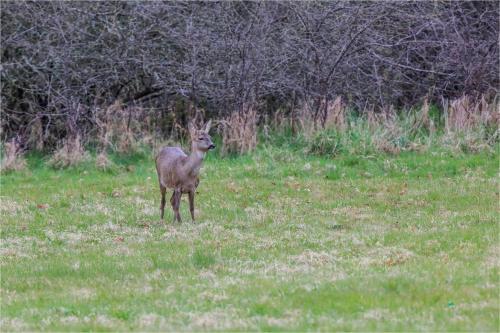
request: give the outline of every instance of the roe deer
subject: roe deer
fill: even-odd
[[[166,188],[174,189],[170,200],[174,213],[174,221],[182,222],[179,211],[181,197],[183,193],[188,193],[191,217],[194,223],[194,199],[195,191],[199,183],[198,175],[206,152],[215,148],[210,136],[208,133],[211,125],[210,119],[203,129],[196,129],[191,122],[189,125],[189,131],[191,139],[191,153],[188,157],[180,147],[163,147],[156,157],[156,166],[161,194],[160,216],[163,221],[164,215]]]

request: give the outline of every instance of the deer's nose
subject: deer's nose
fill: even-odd
[[[209,147],[209,149],[214,149],[217,147],[213,144],[212,143]]]

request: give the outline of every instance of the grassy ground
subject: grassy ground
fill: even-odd
[[[31,171],[1,176],[1,330],[404,330],[468,330],[495,331],[499,330],[498,154],[452,155],[446,152],[410,153],[396,157],[382,156],[321,158],[301,156],[286,150],[262,148],[252,156],[220,159],[210,155],[202,170],[202,179],[196,199],[198,221],[191,224],[185,197],[182,203],[183,224],[172,224],[169,209],[166,226],[158,218],[159,192],[152,160],[137,158],[116,158],[117,168],[112,172],[98,172],[90,164],[76,169],[56,171],[44,167],[38,158],[30,158]]]

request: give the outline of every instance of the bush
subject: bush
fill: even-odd
[[[309,142],[307,148],[307,152],[312,154],[319,155],[325,155],[334,156],[340,153],[343,149],[342,140],[342,136],[340,132],[336,130],[323,130],[317,132],[312,138]]]

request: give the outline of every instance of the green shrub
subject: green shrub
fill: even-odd
[[[307,152],[316,155],[328,155],[333,156],[337,155],[343,151],[342,136],[340,132],[332,129],[328,129],[326,130],[318,131],[312,138],[308,143]]]

